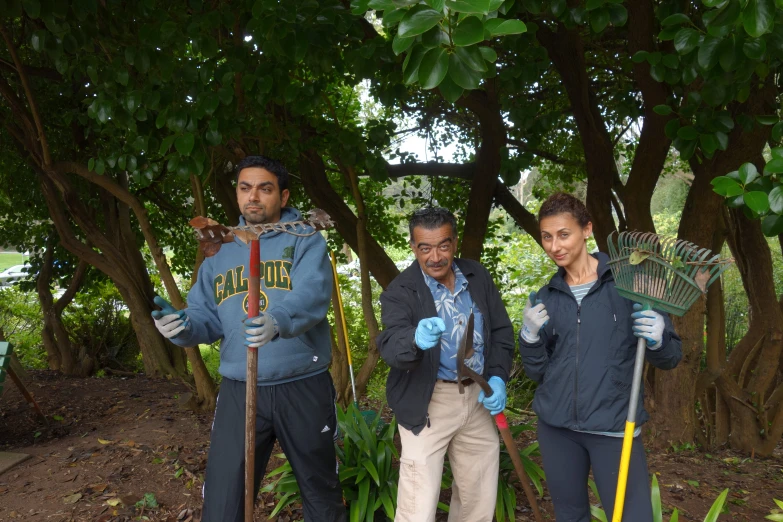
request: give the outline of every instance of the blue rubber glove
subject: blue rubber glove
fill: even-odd
[[[277,322],[273,316],[262,311],[258,316],[250,319],[246,319],[244,323],[245,327],[246,339],[244,344],[249,347],[253,347],[257,348],[262,346],[275,339],[278,334],[278,327]]]
[[[484,407],[490,410],[491,415],[497,415],[502,412],[505,408],[507,398],[505,382],[498,376],[494,376],[489,379],[488,383],[493,390],[493,394],[487,398],[483,390],[480,391],[478,398],[478,402],[483,403]]]
[[[415,332],[414,342],[420,349],[425,350],[432,348],[437,345],[443,332],[445,331],[446,327],[444,322],[440,317],[424,318],[419,322]]]
[[[161,310],[152,311],[151,315],[154,320],[156,327],[165,338],[170,339],[176,337],[183,332],[190,329],[190,321],[188,316],[184,310],[177,310],[167,301],[159,296],[155,296],[154,301],[155,305],[159,306]]]
[[[644,310],[641,304],[637,303],[632,306],[635,311],[631,316],[634,320],[632,328],[635,336],[646,339],[647,348],[655,350],[660,348],[661,346],[665,323],[663,316],[653,310]]]
[[[549,317],[545,306],[541,300],[537,298],[536,292],[532,290],[523,312],[523,326],[520,335],[525,341],[532,344],[538,342],[540,338],[539,333],[542,328],[548,323]]]

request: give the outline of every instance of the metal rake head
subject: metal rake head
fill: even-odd
[[[279,232],[303,237],[312,235],[321,230],[332,228],[335,224],[327,213],[320,209],[314,209],[307,212],[307,218],[299,221],[293,221],[247,225],[229,227],[222,225],[211,219],[200,216],[192,219],[190,223],[199,242],[203,253],[207,258],[216,254],[223,243],[229,243],[234,241],[235,237],[240,239],[246,243],[253,239],[258,239],[261,235],[271,232]]]
[[[701,248],[694,244],[674,237],[641,232],[614,232],[608,236],[609,265],[613,273],[617,290],[624,297],[668,312],[679,316],[684,315],[700,295],[704,294],[709,286],[733,263],[733,258],[726,259],[712,253],[709,249]]]

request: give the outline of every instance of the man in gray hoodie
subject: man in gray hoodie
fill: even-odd
[[[269,232],[260,237],[262,284],[258,317],[248,318],[249,247],[239,239],[223,245],[215,256],[207,258],[200,268],[197,282],[188,294],[188,309],[178,311],[159,296],[154,300],[163,309],[152,313],[156,326],[163,335],[179,346],[209,344],[221,339],[219,372],[223,376],[211,436],[204,489],[203,522],[241,522],[244,518],[244,436],[246,359],[248,346],[258,347],[255,478],[257,492],[276,439],[285,452],[301,490],[305,520],[344,521],[346,516],[338,475],[333,441],[337,422],[334,405],[335,393],[328,367],[331,357],[329,326],[326,317],[331,298],[332,274],[323,237],[319,234],[304,237],[278,232]],[[280,162],[260,156],[249,156],[237,164],[237,198],[242,215],[239,225],[301,220],[301,213],[285,206],[289,198],[288,173]]]

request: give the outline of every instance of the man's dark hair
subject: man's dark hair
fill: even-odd
[[[251,156],[246,157],[238,162],[235,169],[236,179],[238,182],[239,175],[242,170],[248,168],[261,168],[275,175],[277,178],[280,191],[288,189],[289,181],[289,173],[282,163],[276,160],[261,155]]]
[[[429,230],[437,229],[447,224],[451,225],[453,237],[457,235],[457,228],[456,219],[453,213],[449,209],[438,207],[427,207],[415,211],[410,218],[409,223],[410,241],[413,241],[413,234],[414,228],[419,227]]]
[[[571,214],[582,228],[586,227],[588,223],[592,221],[590,214],[585,205],[573,195],[561,192],[557,192],[546,199],[540,208],[538,217],[539,221],[547,217],[566,213]]]

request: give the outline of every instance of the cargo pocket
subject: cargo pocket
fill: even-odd
[[[419,471],[414,460],[405,458],[400,458],[400,474],[398,484],[398,501],[397,510],[410,515],[415,515],[417,512],[417,499],[418,488],[419,476]]]

